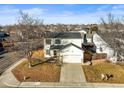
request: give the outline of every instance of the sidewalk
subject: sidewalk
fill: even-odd
[[[3,73],[2,74],[0,77],[0,87],[4,86],[7,87],[18,87],[20,83],[15,77],[12,73],[11,70],[14,68],[23,61],[27,59],[22,58],[24,59],[19,60],[21,61],[15,62],[15,64],[8,69]]]

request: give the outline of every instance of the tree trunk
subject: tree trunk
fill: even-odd
[[[32,51],[29,51],[28,54],[28,64],[30,69],[32,66],[32,58],[31,60],[32,55]]]
[[[30,60],[28,63],[28,67],[31,68],[32,67],[31,62]]]

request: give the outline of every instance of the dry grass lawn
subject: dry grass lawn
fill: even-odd
[[[28,68],[28,62],[24,61],[26,62],[23,62],[12,70],[12,72],[19,81],[24,82],[28,82],[26,81],[31,82],[39,82],[37,81],[46,82],[59,82],[60,77],[60,73],[61,67],[56,65],[55,63],[46,63],[40,64],[30,68]],[[24,80],[24,77],[26,77],[26,80]]]
[[[93,83],[97,82],[102,83],[100,82],[109,83],[124,83],[124,66],[122,66],[110,63],[104,62],[106,63],[103,63],[91,66],[90,65],[84,66],[83,65],[84,72],[88,83],[89,82],[95,82]],[[112,74],[113,76],[113,78],[111,78],[108,80],[101,80],[101,76],[102,72],[104,74],[108,73],[106,74]]]

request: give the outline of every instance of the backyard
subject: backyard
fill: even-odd
[[[124,83],[124,65],[119,65],[106,62],[103,63],[94,65],[87,65],[83,66],[83,68],[87,82],[96,83]],[[111,79],[106,80],[102,80],[101,78],[101,74],[110,74],[114,77],[109,78]]]

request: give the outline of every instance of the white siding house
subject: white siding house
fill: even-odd
[[[95,35],[94,33],[93,40],[93,41],[96,47],[96,53],[106,53],[107,55],[107,59],[112,60],[110,61],[114,62],[118,59],[117,58],[114,53],[114,50],[110,47],[109,46],[97,33]]]
[[[66,63],[81,63],[83,59],[83,55],[82,44],[84,42],[83,37],[84,36],[79,33],[81,32],[57,32],[59,33],[53,32],[53,33],[51,32],[49,33],[47,33],[45,38],[44,41],[44,45],[45,57],[52,57],[59,54],[63,59],[63,62]]]
[[[64,63],[82,63],[84,60],[84,51],[89,48],[83,48],[86,47],[87,47],[89,43],[91,44],[93,40],[92,39],[93,34],[92,36],[92,34],[87,32],[88,31],[80,30],[82,31],[77,31],[73,32],[75,31],[67,32],[49,32],[45,34],[44,45],[44,47],[45,57],[49,57],[47,58],[51,57],[56,56],[56,55],[62,57]],[[87,51],[89,51],[93,50],[91,49],[89,50]],[[84,46],[83,45],[84,43]]]

